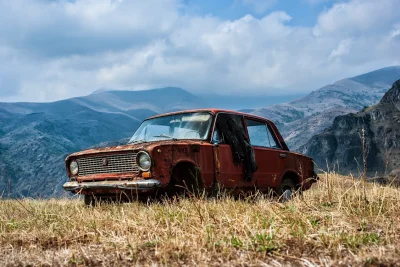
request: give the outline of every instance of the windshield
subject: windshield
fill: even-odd
[[[163,140],[177,140],[188,139],[203,140],[207,139],[212,120],[212,115],[206,112],[201,112],[197,113],[186,113],[160,117],[144,121],[137,130],[128,143],[134,143]]]

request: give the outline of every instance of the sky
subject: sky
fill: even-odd
[[[0,0],[0,102],[45,102],[86,95],[98,89],[139,90],[172,86],[180,87],[197,94],[269,95],[274,96],[306,93],[341,79],[388,66],[400,65],[400,31],[399,0],[69,0]]]

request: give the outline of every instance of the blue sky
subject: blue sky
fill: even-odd
[[[318,15],[325,9],[329,9],[334,4],[335,0],[284,0],[278,1],[270,0],[251,0],[247,1],[233,0],[187,0],[183,2],[185,6],[184,10],[189,14],[204,15],[210,15],[229,20],[236,20],[248,14],[252,14],[255,18],[261,18],[271,12],[283,10],[291,16],[294,17],[290,24],[301,26],[311,26],[315,24],[318,18]]]
[[[388,66],[400,65],[400,33],[399,0],[186,0],[0,0],[0,101],[51,101],[88,94],[100,88],[110,88],[124,90],[135,90],[173,86],[182,87],[194,93],[217,92],[221,94],[252,95],[278,95],[303,94],[340,79]]]

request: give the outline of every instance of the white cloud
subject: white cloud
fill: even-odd
[[[62,2],[62,6],[67,16],[80,22],[82,28],[102,33],[107,32],[124,32],[126,33],[139,31],[143,32],[160,33],[168,31],[174,26],[178,16],[179,0],[165,0],[161,1],[153,0],[140,1],[136,0],[131,1],[115,0],[77,0],[72,2]]]
[[[396,24],[396,26],[395,24],[390,34],[390,38],[392,39],[397,38],[400,36],[400,24]]]
[[[370,34],[387,28],[388,24],[394,20],[398,20],[398,16],[397,12],[398,2],[397,0],[351,0],[353,1],[338,3],[331,8],[326,10],[319,16],[317,24],[314,28],[314,33],[317,35],[342,35],[353,36],[357,35]]]
[[[340,42],[337,48],[332,51],[329,57],[331,59],[337,57],[341,57],[349,54],[352,44],[352,40],[350,39],[346,39],[341,41]]]
[[[50,101],[89,93],[99,88],[138,89],[166,86],[178,86],[200,93],[211,92],[251,94],[261,93],[275,95],[311,91],[325,84],[339,79],[400,62],[399,18],[394,15],[394,11],[387,9],[395,6],[397,0],[365,1],[355,0],[337,4],[321,13],[314,27],[297,27],[289,23],[292,15],[282,11],[270,13],[260,19],[250,15],[232,21],[210,16],[188,16],[179,11],[182,3],[177,0],[118,1],[106,0],[46,1],[0,0],[0,53],[0,101]]]

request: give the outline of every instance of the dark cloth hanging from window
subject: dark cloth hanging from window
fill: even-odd
[[[231,148],[233,157],[234,164],[237,165],[243,163],[245,179],[249,181],[253,178],[253,173],[258,169],[257,165],[254,151],[246,134],[242,121],[242,117],[237,115],[220,113],[217,117],[216,125],[218,129],[224,136],[225,142],[229,144]]]

